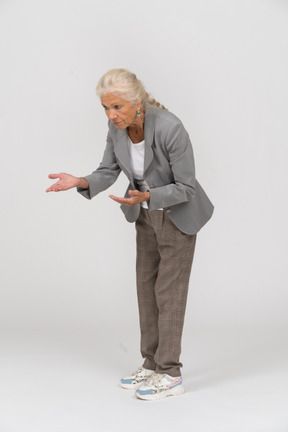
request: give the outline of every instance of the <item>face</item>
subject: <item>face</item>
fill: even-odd
[[[112,93],[105,93],[101,98],[101,102],[107,116],[109,120],[111,120],[117,128],[122,130],[132,126],[136,126],[139,121],[139,117],[137,115],[137,110],[140,109],[140,103],[135,106],[117,96]]]

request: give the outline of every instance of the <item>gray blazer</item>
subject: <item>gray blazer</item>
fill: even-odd
[[[144,137],[145,141],[144,178],[149,187],[150,193],[149,210],[156,210],[162,208],[180,230],[187,234],[196,234],[211,217],[214,208],[204,191],[196,179],[192,146],[187,132],[179,119],[172,113],[146,103],[145,110]],[[109,129],[106,148],[100,166],[91,174],[84,177],[89,182],[89,189],[78,188],[78,192],[90,199],[113,184],[123,170],[130,182],[124,197],[128,197],[128,190],[137,188],[131,169],[127,130],[118,130],[113,123],[108,121]],[[129,222],[137,221],[140,211],[140,204],[129,207],[121,204],[121,208]]]

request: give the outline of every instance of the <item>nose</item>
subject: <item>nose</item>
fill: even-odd
[[[108,118],[111,120],[116,118],[117,116],[116,112],[114,110],[110,110],[108,113]]]

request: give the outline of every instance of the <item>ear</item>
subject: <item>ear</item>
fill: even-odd
[[[141,110],[141,102],[139,102],[136,106],[137,110]]]

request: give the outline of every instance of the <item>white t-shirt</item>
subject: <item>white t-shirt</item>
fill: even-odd
[[[147,184],[143,178],[144,174],[144,166],[145,146],[145,142],[144,140],[139,143],[133,143],[129,137],[129,143],[130,159],[132,170],[133,175],[135,180],[137,180],[138,187],[141,192],[145,192],[150,189]],[[141,206],[148,209],[147,201],[141,203]]]

